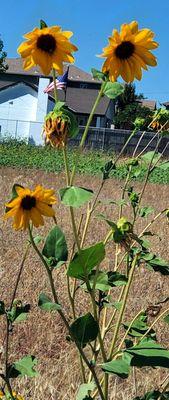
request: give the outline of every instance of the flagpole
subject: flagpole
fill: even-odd
[[[69,67],[68,65],[67,72],[67,82],[68,80],[69,71]],[[67,86],[66,84],[65,97],[64,101],[66,102],[66,94],[67,90]]]

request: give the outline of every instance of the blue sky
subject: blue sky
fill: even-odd
[[[156,99],[158,102],[169,101],[169,0],[97,0],[8,0],[1,3],[0,24],[0,33],[9,57],[17,57],[17,48],[22,40],[22,35],[33,28],[38,25],[41,18],[45,20],[48,25],[59,25],[66,30],[71,30],[75,33],[71,41],[78,46],[79,50],[76,54],[76,65],[89,72],[92,67],[100,69],[103,61],[95,56],[101,53],[102,49],[107,43],[107,37],[110,35],[113,28],[119,28],[122,23],[137,20],[141,27],[147,27],[152,29],[156,34],[156,39],[161,46],[155,52],[158,59],[158,67],[149,69],[149,72],[144,72],[142,81],[136,84],[137,92],[143,92],[146,97],[150,99]]]

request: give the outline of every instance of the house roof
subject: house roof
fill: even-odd
[[[6,61],[9,67],[6,73],[9,74],[29,75],[30,76],[44,76],[40,70],[38,66],[34,67],[27,71],[26,72],[23,68],[23,62],[21,58],[7,58]],[[70,65],[69,68],[68,75],[68,79],[74,81],[89,82],[96,83],[100,83],[99,81],[94,79],[91,74],[88,73],[73,65]],[[68,66],[64,65],[64,72],[67,70]],[[49,76],[52,77],[52,75]]]
[[[169,100],[168,102],[164,102],[163,105],[167,107],[169,106]]]
[[[0,90],[4,89],[15,84],[16,83],[12,80],[8,81],[10,80],[8,80],[2,79],[4,80],[0,80]]]
[[[67,106],[74,110],[78,113],[90,114],[91,110],[98,93],[96,90],[90,89],[77,88],[71,87],[67,87],[66,96],[66,102]],[[100,101],[100,102],[96,109],[95,114],[101,115],[105,115],[106,112],[109,104],[110,103],[110,99],[106,97],[103,97]]]
[[[38,86],[34,84],[29,82],[25,82],[24,80],[19,81],[15,82],[17,81],[7,80],[3,80],[1,81],[0,79],[0,91],[4,89],[6,89],[10,87],[13,87],[21,83],[22,83],[31,87],[37,91],[38,91]]]
[[[156,110],[156,101],[154,100],[142,99],[144,100],[139,100],[139,101],[143,107],[146,107],[153,111]]]
[[[66,104],[68,108],[77,113],[88,114],[89,114],[93,105],[97,95],[97,91],[92,89],[75,88],[71,87],[67,87],[66,94]],[[23,78],[21,81],[15,82],[11,80],[12,81],[4,81],[6,80],[0,81],[0,91],[4,89],[6,89],[10,87],[13,87],[21,83],[23,83],[31,87],[35,90],[38,91],[38,86],[34,84],[29,82],[25,82]],[[106,111],[111,100],[106,97],[103,97],[100,102],[96,110],[95,114],[100,115],[105,115]],[[60,100],[64,101],[64,97],[65,97],[64,91],[59,90],[58,93],[59,100]],[[54,93],[50,93],[50,99],[54,101]]]

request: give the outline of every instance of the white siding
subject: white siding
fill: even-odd
[[[14,120],[25,121],[36,121],[37,101],[37,92],[33,89],[24,83],[20,83],[12,87],[7,88],[0,92],[0,119]]]

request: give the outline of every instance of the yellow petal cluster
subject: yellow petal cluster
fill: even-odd
[[[121,76],[125,82],[129,83],[135,79],[141,80],[142,76],[142,69],[148,70],[147,66],[156,66],[157,64],[156,57],[149,51],[158,48],[158,43],[153,40],[155,34],[149,29],[139,29],[136,21],[130,22],[132,23],[122,25],[120,32],[113,30],[112,35],[109,39],[109,45],[103,49],[103,54],[101,54],[101,57],[106,58],[102,68],[102,73],[109,73],[109,78],[112,82],[116,81],[119,76]]]
[[[69,40],[73,33],[69,31],[64,31],[58,26],[53,26],[51,27],[46,27],[42,29],[36,28],[32,31],[24,35],[27,40],[20,45],[18,49],[18,52],[24,60],[24,69],[28,70],[34,66],[39,65],[44,75],[48,75],[53,67],[57,71],[59,75],[63,75],[63,62],[70,63],[74,63],[74,58],[71,52],[77,51],[77,47],[70,42]]]
[[[38,185],[33,192],[28,188],[23,188],[19,186],[15,186],[15,188],[17,195],[13,200],[6,204],[7,210],[6,215],[5,213],[4,219],[7,219],[11,217],[14,219],[13,226],[14,230],[24,229],[24,230],[28,228],[31,221],[35,227],[39,227],[40,225],[44,225],[44,221],[43,216],[50,217],[54,217],[55,213],[52,207],[52,205],[56,203],[56,199],[54,195],[54,190],[48,189],[44,189],[42,186]]]

